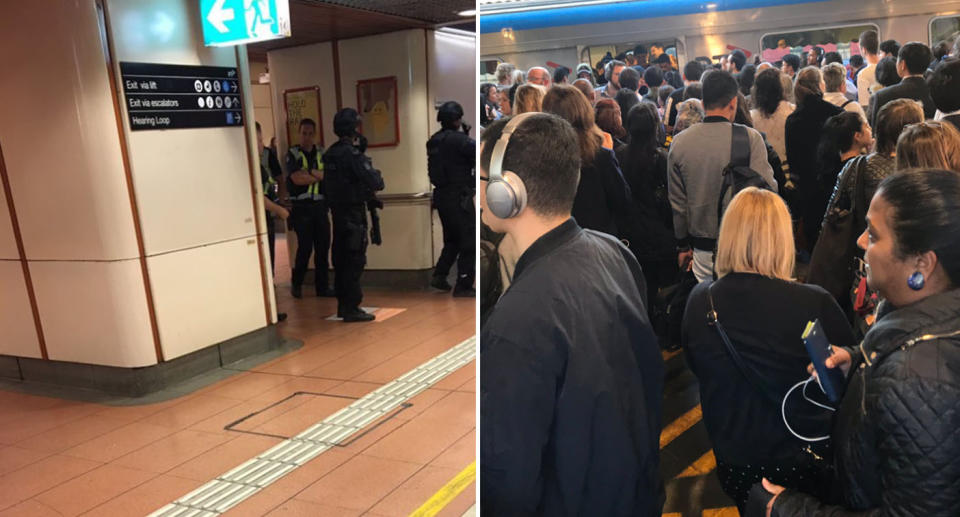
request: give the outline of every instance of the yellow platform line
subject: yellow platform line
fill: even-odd
[[[476,479],[476,462],[474,461],[458,474],[437,492],[427,501],[410,515],[410,517],[432,517],[436,515]]]
[[[660,449],[662,449],[671,442],[693,426],[702,419],[702,409],[700,403],[698,405],[669,424],[662,432],[660,438]]]
[[[739,517],[739,512],[736,506],[732,506],[730,507],[719,508],[711,509],[704,509],[702,513],[702,517]]]
[[[676,477],[680,478],[697,476],[707,474],[716,468],[716,460],[712,450],[710,450],[694,462]]]

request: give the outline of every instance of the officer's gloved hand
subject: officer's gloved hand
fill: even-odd
[[[464,133],[465,134],[469,135],[469,133],[472,128],[472,126],[471,126],[465,122],[461,122],[461,127]]]
[[[357,147],[360,152],[364,153],[368,146],[368,141],[366,137],[361,134],[357,134],[356,138],[357,142]]]

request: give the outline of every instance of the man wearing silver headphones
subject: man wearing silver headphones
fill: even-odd
[[[555,115],[527,113],[491,125],[482,135],[480,161],[481,218],[494,231],[504,233],[520,256],[510,286],[495,305],[481,331],[481,510],[483,515],[660,515],[664,499],[663,484],[658,473],[663,363],[645,308],[645,284],[639,264],[627,248],[611,236],[581,228],[570,215],[581,172],[577,136],[570,124]]]

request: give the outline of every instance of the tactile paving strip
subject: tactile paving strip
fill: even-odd
[[[476,355],[476,337],[474,336],[388,383],[293,437],[284,441],[151,514],[150,517],[213,517],[221,514],[268,485],[358,432],[448,375],[472,361]]]

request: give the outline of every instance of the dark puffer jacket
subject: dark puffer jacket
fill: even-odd
[[[913,305],[900,309],[881,306],[879,320],[865,338],[860,348],[853,349],[853,374],[839,409],[833,434],[838,476],[844,507],[826,505],[807,495],[789,490],[783,492],[775,502],[773,516],[840,516],[845,515],[896,516],[960,516],[960,288],[929,297]]]

